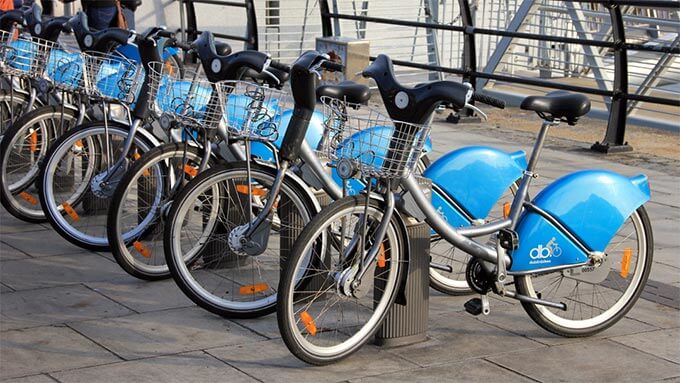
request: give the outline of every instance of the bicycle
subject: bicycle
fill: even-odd
[[[326,62],[328,58],[316,52],[307,52],[296,61],[291,70],[291,86],[295,108],[282,141],[275,166],[264,161],[239,162],[216,166],[190,181],[176,198],[168,215],[164,241],[166,261],[177,284],[196,304],[216,314],[231,317],[254,317],[274,312],[278,275],[271,268],[279,269],[299,232],[320,209],[319,199],[336,200],[345,196],[350,185],[358,192],[366,187],[366,181],[357,180],[335,181],[341,169],[334,169],[334,176],[329,174],[325,156],[320,158],[310,146],[307,129],[316,107],[316,98],[341,101],[344,109],[372,113],[372,109],[362,104],[368,100],[369,94],[365,86],[347,83],[315,87],[319,69],[336,64]],[[325,130],[319,142],[321,148],[335,144],[329,133],[343,120],[333,110],[324,112]],[[496,171],[499,180],[486,181],[490,189],[502,194],[502,179],[514,180],[512,171]],[[497,163],[511,166],[511,170],[520,167],[511,155],[494,151]],[[392,130],[385,124],[392,120],[380,120],[367,131],[376,134],[391,134]],[[454,165],[465,156],[452,156],[442,161]],[[429,119],[434,109],[422,109],[420,118]],[[384,82],[377,82],[380,90],[395,95]],[[497,200],[479,202],[477,208],[487,204],[489,210]],[[286,186],[286,197],[278,196],[278,188]],[[418,156],[414,162],[423,169],[422,157]],[[468,148],[464,153],[475,153],[482,149]],[[431,264],[435,267],[451,271],[446,265]],[[461,213],[457,213],[461,218],[451,215],[451,219],[463,220]],[[361,134],[350,139],[361,142]],[[424,147],[429,138],[425,135],[423,139]],[[389,75],[384,78],[394,79],[390,69]],[[281,200],[291,203],[281,206]]]
[[[506,217],[481,225],[468,228],[455,228],[438,214],[413,174],[413,160],[422,148],[422,137],[430,127],[409,122],[393,121],[394,133],[387,142],[384,158],[365,157],[372,148],[368,140],[345,150],[328,152],[337,167],[345,169],[344,177],[365,177],[376,185],[362,195],[344,198],[329,205],[307,225],[296,241],[280,278],[277,316],[279,328],[286,346],[298,358],[310,364],[322,365],[335,362],[356,352],[377,330],[400,290],[409,258],[420,254],[407,254],[406,211],[397,203],[404,198],[412,199],[415,208],[441,237],[472,256],[466,267],[466,278],[471,288],[481,296],[465,303],[466,311],[474,315],[490,313],[488,294],[493,293],[520,301],[531,319],[548,331],[567,337],[589,336],[612,326],[632,307],[642,291],[650,271],[653,253],[653,236],[648,216],[643,205],[651,197],[647,177],[643,175],[628,178],[607,170],[585,170],[566,175],[551,184],[529,201],[528,192],[548,130],[563,121],[573,126],[591,107],[586,96],[557,91],[544,96],[529,96],[522,102],[521,109],[534,111],[544,120],[517,191]],[[431,92],[444,92],[455,109],[469,107],[473,98],[493,106],[503,106],[497,99],[476,97],[470,84],[451,83],[446,87]],[[346,123],[338,131],[340,142],[364,125],[348,110],[344,115]],[[410,115],[419,90],[401,87],[406,106],[404,116]],[[385,70],[377,60],[362,73],[367,77],[379,76]],[[551,256],[551,251],[540,251],[538,257],[529,256],[537,247],[546,248],[561,248],[559,257]],[[492,234],[492,243],[481,243],[474,238]],[[394,103],[394,99],[383,95],[384,104]],[[514,291],[507,284],[510,275],[514,280]],[[312,284],[311,273],[318,277]]]

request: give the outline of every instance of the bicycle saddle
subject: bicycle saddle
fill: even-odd
[[[376,83],[379,89],[388,114],[392,119],[417,124],[422,124],[427,122],[437,106],[442,103],[450,105],[456,110],[464,107],[469,89],[463,84],[450,81],[437,81],[420,84],[414,87],[405,87],[398,82],[394,73],[392,62],[388,56],[381,54],[361,73],[365,77],[372,78]]]
[[[359,104],[366,104],[370,97],[370,91],[367,86],[350,81],[344,81],[337,84],[327,84],[317,87],[316,92],[317,100],[324,96],[342,100],[352,103]]]
[[[0,14],[0,29],[4,31],[9,32],[12,28],[14,24],[24,24],[24,13],[20,10],[11,10]]]
[[[111,28],[95,32],[91,31],[88,24],[87,17],[83,12],[79,12],[68,21],[68,25],[73,31],[79,46],[82,51],[106,52],[111,49],[111,44],[114,43],[125,45],[133,32],[119,28]]]
[[[591,107],[590,101],[585,95],[561,91],[555,91],[542,96],[530,96],[525,98],[521,104],[520,109],[534,111],[540,116],[545,119],[556,119],[565,120],[570,125],[575,125],[579,118],[589,112]]]

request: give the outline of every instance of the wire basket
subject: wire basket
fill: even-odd
[[[81,92],[85,93],[84,76],[83,68],[84,62],[82,55],[78,52],[70,52],[60,48],[51,50],[47,63],[44,76],[56,89],[71,92],[69,93]]]
[[[152,62],[149,66],[149,73],[151,78],[149,91],[151,99],[155,99],[155,108],[158,113],[168,115],[185,127],[191,127],[212,129],[217,127],[224,117],[224,104],[217,90],[220,85],[210,82],[197,72],[185,69],[183,79],[177,70],[168,63]]]
[[[416,167],[430,130],[430,126],[394,121],[377,110],[366,106],[349,103],[331,97],[321,97],[321,103],[325,119],[325,131],[319,149],[321,155],[329,159],[331,166],[336,166],[341,162],[352,164],[356,177],[395,178],[404,178],[409,176]]]
[[[263,141],[279,141],[282,122],[287,125],[292,113],[293,103],[292,98],[287,92],[244,81],[224,81],[219,83],[219,91],[226,105],[226,120],[231,135],[236,138]]]
[[[0,50],[0,62],[2,62],[2,72],[7,75],[29,78],[38,78],[42,76],[49,60],[50,52],[57,47],[56,43],[46,40],[35,38],[29,38],[21,37],[15,38],[7,37],[7,40],[3,39],[2,47]]]
[[[143,82],[144,72],[140,65],[123,57],[113,54],[106,54],[82,53],[84,80],[84,88],[87,95],[95,99],[120,103],[125,104],[132,104],[135,100]]]

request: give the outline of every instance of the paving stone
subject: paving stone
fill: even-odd
[[[209,353],[244,372],[260,380],[268,382],[295,382],[299,383],[308,382],[339,382],[365,376],[370,373],[377,375],[415,367],[415,365],[388,353],[375,346],[367,345],[350,357],[338,363],[321,367],[308,365],[294,357],[288,350],[281,339],[275,339],[267,341],[205,350]]]
[[[34,375],[6,380],[3,380],[3,383],[59,383],[49,376],[44,374],[37,374],[39,375]]]
[[[87,251],[74,245],[62,238],[59,234],[52,230],[45,230],[39,232],[2,234],[2,240],[15,248],[28,254],[33,257],[38,257],[58,255],[71,254]]]
[[[198,350],[211,347],[215,347],[253,342],[263,339],[249,331],[240,327],[229,321],[198,308],[192,307],[154,312],[111,319],[81,322],[70,324],[73,328],[89,337],[127,360],[139,358]]]
[[[598,340],[550,347],[539,350],[527,351],[515,351],[504,355],[492,356],[486,359],[534,379],[545,382],[591,382],[600,381],[623,382],[642,382],[674,377],[680,375],[680,365],[675,364],[635,350],[609,340]]]
[[[258,334],[270,339],[279,338],[281,337],[278,327],[276,316],[276,314],[271,314],[263,317],[250,319],[231,319],[231,321],[235,322],[244,327]]]
[[[52,324],[106,317],[126,315],[132,312],[126,308],[81,285],[68,286],[28,290],[2,294],[2,305],[0,305],[0,330],[23,328]]]
[[[0,235],[3,236],[6,234],[15,233],[30,232],[35,231],[46,230],[47,228],[40,224],[29,223],[20,220],[12,216],[8,213],[2,208],[0,211]]]
[[[152,282],[140,280],[123,272],[126,276],[112,280],[99,282],[86,282],[85,284],[92,289],[129,308],[138,312],[146,312],[163,310],[173,308],[194,306],[194,303],[181,292],[172,279]]]
[[[671,284],[680,282],[680,260],[678,256],[680,253],[680,247],[676,247],[672,248],[656,248],[654,252],[654,261],[649,279],[657,281]]]
[[[114,263],[96,254],[88,253],[73,254],[4,262],[0,271],[0,281],[16,290],[21,290],[72,284],[84,282],[108,280],[128,275]]]
[[[670,248],[680,248],[680,237],[677,236],[678,219],[652,219],[651,220],[655,249],[659,248],[663,249]],[[674,261],[670,264],[676,265],[678,256],[665,261]],[[656,253],[655,258],[656,260]]]
[[[643,299],[639,299],[630,311],[625,316],[659,328],[667,328],[680,327],[680,310]]]
[[[208,383],[213,382],[246,383],[256,381],[245,374],[203,352],[193,352],[183,354],[150,358],[140,360],[117,363],[54,373],[53,374],[61,383],[128,382],[134,382],[138,383],[151,382],[177,383],[194,382]]]
[[[673,328],[675,329],[660,330],[642,333],[622,336],[611,338],[615,341],[626,345],[630,347],[679,364],[680,364],[680,328]]]
[[[352,380],[352,382],[362,383],[381,382],[402,382],[406,383],[417,382],[455,381],[462,382],[531,382],[531,380],[481,359],[469,360],[468,361],[415,369],[393,373],[371,376]]]
[[[410,346],[398,348],[389,351],[421,366],[429,366],[439,363],[456,362],[462,359],[483,357],[512,350],[525,350],[545,348],[542,344],[476,320],[468,314],[460,313],[450,313],[431,318],[428,333],[429,340]]]
[[[71,329],[66,327],[49,326],[28,329],[7,331],[0,334],[0,353],[3,367],[0,371],[0,379],[24,376],[72,368],[90,366],[113,362],[120,359]],[[36,376],[35,380],[25,380],[40,382]]]
[[[0,261],[10,261],[22,259],[30,259],[30,256],[23,252],[15,248],[4,242],[0,241]]]
[[[0,283],[0,293],[12,292],[15,291],[5,285]],[[1,267],[0,270],[2,270]]]
[[[551,333],[543,329],[532,320],[519,303],[511,306],[504,306],[495,310],[492,304],[490,315],[486,316],[481,315],[476,317],[479,321],[496,326],[512,333],[528,338],[546,345],[552,345],[581,342],[587,339],[592,339],[615,336],[625,334],[644,332],[656,329],[656,327],[637,321],[626,318],[624,318],[613,326],[606,330],[589,338],[568,338],[559,336]]]

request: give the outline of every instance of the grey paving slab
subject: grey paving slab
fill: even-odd
[[[415,365],[371,345],[364,346],[360,351],[348,358],[336,364],[320,367],[307,365],[296,358],[288,351],[280,338],[272,340],[241,345],[205,350],[209,353],[244,372],[260,380],[267,382],[322,382],[326,383],[346,381],[355,378],[366,376],[369,372],[373,374],[382,374],[415,367]]]
[[[456,362],[462,359],[484,357],[513,350],[529,350],[546,348],[543,344],[484,323],[477,320],[465,313],[449,313],[430,318],[428,335],[430,340],[408,347],[398,348],[387,351],[422,366],[428,366],[445,363]]]
[[[648,353],[675,363],[680,365],[680,328],[660,330],[638,334],[626,335],[612,338],[613,341],[624,344],[634,349]]]
[[[41,224],[29,223],[19,220],[8,213],[3,209],[5,208],[0,208],[0,237],[10,233],[30,232],[35,231],[46,230],[47,228]]]
[[[24,252],[19,250],[4,242],[0,240],[0,262],[5,261],[10,261],[22,259],[28,259],[31,257]],[[0,236],[1,239],[4,236]]]
[[[638,321],[627,318],[624,318],[608,329],[596,335],[586,338],[569,338],[558,336],[547,331],[538,326],[528,315],[519,304],[514,304],[496,308],[491,307],[491,314],[487,316],[481,315],[475,318],[480,321],[500,328],[518,335],[528,338],[546,345],[553,345],[582,342],[587,339],[589,341],[593,339],[610,337],[619,335],[646,332],[657,329],[657,327]]]
[[[90,253],[79,253],[57,256],[36,258],[4,262],[0,268],[0,281],[16,290],[21,290],[64,285],[77,284],[82,282],[101,281],[124,277],[126,273],[110,261],[96,254]]]
[[[163,310],[173,308],[193,306],[193,302],[182,293],[172,279],[152,282],[139,280],[125,273],[125,276],[111,280],[98,282],[86,282],[85,285],[119,303],[138,312],[146,312]],[[115,268],[119,269],[116,263]]]
[[[7,380],[3,380],[4,383],[59,383],[49,376],[45,374],[39,374],[25,377],[11,379]]]
[[[44,231],[25,233],[20,233],[2,234],[2,240],[15,248],[35,257],[51,256],[56,255],[71,254],[81,252],[86,252],[86,250],[80,248],[63,239],[59,234],[52,230],[44,230]]]
[[[18,377],[66,369],[110,363],[120,359],[71,329],[66,327],[49,326],[20,330],[13,330],[0,333],[0,360],[2,360],[2,369],[0,369],[0,378],[7,378]]]
[[[669,328],[680,327],[680,310],[643,299],[639,299],[630,311],[626,315],[626,317],[660,328]]]
[[[0,283],[0,293],[12,292],[15,291],[5,285]],[[1,271],[1,267],[0,269]]]
[[[191,352],[189,353],[158,357],[85,368],[55,373],[51,374],[62,383],[129,382],[143,383],[148,382],[181,383],[190,382],[208,383],[213,382],[245,383],[257,381],[230,366],[203,352]]]
[[[609,340],[594,340],[596,341],[578,343],[549,347],[541,350],[525,351],[519,351],[487,358],[493,362],[541,382],[591,382],[600,381],[623,382],[644,382],[674,377],[680,375],[680,366]]]
[[[673,258],[676,258],[680,251],[680,248],[676,248],[672,249],[655,249],[654,258],[657,259],[657,257],[667,259],[673,264],[669,264],[665,262],[654,262],[649,277],[650,280],[671,284],[680,283],[680,260],[674,261]],[[675,254],[675,257],[672,255]]]
[[[126,360],[154,356],[191,351],[214,347],[254,342],[262,338],[251,332],[229,321],[198,308],[193,307],[146,313],[111,319],[80,322],[71,324],[73,328],[89,337]]]
[[[406,383],[415,382],[439,382],[443,381],[454,382],[532,382],[532,380],[523,377],[513,372],[495,365],[482,359],[476,359],[456,363],[420,368],[393,373],[377,375],[352,380],[350,381],[359,383],[384,382],[402,382]]]
[[[257,334],[269,339],[280,338],[281,336],[278,327],[276,316],[276,314],[271,314],[263,317],[250,319],[232,319],[230,320],[250,330]]]
[[[98,318],[126,315],[133,312],[126,308],[81,285],[67,286],[28,290],[2,294],[2,303],[0,307],[0,330],[23,328]]]

